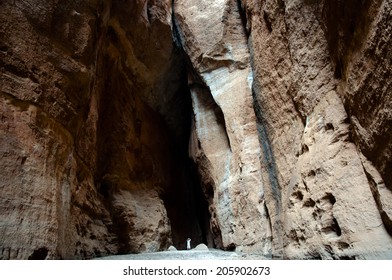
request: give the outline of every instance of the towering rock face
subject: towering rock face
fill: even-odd
[[[40,1],[2,1],[0,5],[1,105],[1,121],[0,148],[1,160],[0,191],[1,222],[0,227],[0,259],[54,258],[83,258],[125,252],[155,251],[167,248],[173,242],[168,211],[175,212],[162,201],[165,196],[168,201],[177,199],[176,189],[182,190],[187,179],[182,163],[187,157],[187,146],[180,143],[187,141],[187,132],[183,129],[190,121],[190,102],[186,87],[183,95],[181,80],[186,81],[183,59],[173,48],[171,30],[171,1],[53,1],[48,3]],[[180,213],[177,224],[182,223],[184,218]],[[200,227],[193,230],[200,233]]]
[[[261,167],[259,158],[260,148],[257,135],[256,118],[254,113],[251,88],[253,77],[246,35],[236,1],[204,1],[177,1],[174,8],[179,39],[190,59],[189,84],[191,93],[194,116],[190,146],[190,153],[200,170],[202,183],[210,204],[209,208],[212,216],[211,227],[215,246],[226,249],[235,249],[265,254],[269,254],[271,249],[270,227],[265,209],[264,194],[261,175]]]
[[[290,258],[333,258],[390,257],[391,244],[390,229],[390,205],[391,187],[388,182],[390,174],[386,171],[390,165],[389,149],[391,142],[389,133],[391,116],[390,95],[390,74],[391,57],[387,49],[392,37],[386,26],[391,5],[390,1],[363,1],[359,4],[355,1],[268,1],[242,1],[242,6],[247,18],[247,28],[250,33],[249,43],[253,56],[255,106],[259,122],[261,142],[268,143],[263,150],[266,166],[265,187],[267,205],[271,216],[274,254]],[[384,156],[374,156],[378,151]],[[379,167],[379,174],[374,166]]]
[[[184,250],[186,237],[196,243],[204,242],[210,247],[256,253],[276,258],[392,258],[392,177],[391,30],[390,21],[391,1],[231,0],[187,0],[65,1],[5,0],[0,3],[0,237],[0,259],[88,258],[110,254],[161,251],[172,245]]]
[[[95,125],[98,115],[97,95],[93,91],[96,38],[94,38],[94,28],[98,23],[95,13],[98,5],[92,1],[66,4],[62,1],[49,2],[37,1],[2,1],[0,7],[1,75],[0,79],[1,95],[0,148],[1,160],[0,191],[1,224],[0,229],[0,258],[7,259],[88,257],[96,252],[113,253],[117,250],[113,235],[105,224],[109,220],[109,214],[98,198],[94,185],[94,171],[96,167],[97,157],[95,151],[96,132]]]

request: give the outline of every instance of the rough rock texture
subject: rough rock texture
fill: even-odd
[[[290,195],[286,212],[284,228],[286,237],[284,245],[285,256],[289,258],[352,258],[358,257],[378,258],[380,253],[390,257],[390,248],[385,246],[390,243],[390,237],[386,232],[371,193],[360,157],[357,152],[354,144],[349,141],[349,125],[347,115],[341,102],[336,92],[331,91],[322,98],[309,117],[308,122],[305,128],[302,141],[303,153],[298,157],[298,161],[289,186]]]
[[[171,244],[182,251],[189,236],[194,244],[204,243],[210,247],[238,251],[231,258],[241,258],[240,251],[265,257],[299,259],[341,259],[392,258],[392,106],[391,83],[392,59],[391,0],[346,0],[176,0],[74,1],[1,0],[0,8],[0,259],[29,259],[90,258],[108,255],[166,250]],[[192,258],[218,257],[213,254],[196,254]],[[187,258],[184,252],[178,251],[179,258]]]
[[[353,30],[344,30],[345,22],[340,23],[337,27],[329,25],[329,33],[334,32],[333,28],[337,28],[344,35],[340,42],[330,45],[333,50],[343,49],[336,61],[342,60],[342,80],[338,88],[349,114],[353,132],[352,137],[359,150],[365,157],[364,166],[371,186],[375,184],[381,186],[372,188],[373,193],[385,225],[390,233],[392,232],[390,207],[383,203],[378,202],[380,196],[382,200],[392,200],[392,194],[392,102],[391,93],[392,89],[391,82],[392,71],[391,67],[392,61],[391,48],[392,32],[390,23],[391,15],[391,1],[363,1],[360,11],[360,15],[352,21]],[[356,5],[355,1],[348,1],[350,6]],[[389,191],[382,190],[385,186]],[[375,169],[381,174],[371,175],[376,174]]]
[[[45,1],[26,1],[1,1],[0,8],[1,109],[0,114],[0,154],[2,171],[0,175],[0,259],[86,258],[123,252],[140,252],[166,249],[172,241],[170,222],[168,212],[179,212],[176,224],[181,224],[186,217],[192,223],[192,213],[165,205],[162,199],[177,200],[184,192],[177,192],[188,179],[185,175],[183,160],[187,153],[187,146],[180,143],[187,140],[186,124],[190,122],[190,98],[183,92],[181,80],[187,82],[180,53],[176,53],[172,42],[171,21],[171,1]],[[195,234],[200,236],[200,227],[196,226]]]
[[[199,168],[205,193],[209,196],[211,223],[214,245],[221,248],[269,254],[271,246],[269,225],[265,208],[259,156],[260,150],[257,135],[256,119],[254,114],[251,89],[252,79],[252,71],[246,37],[236,1],[203,1],[195,3],[191,1],[176,1],[175,11],[176,21],[178,25],[179,39],[191,61],[189,72],[189,84],[191,92],[194,115],[193,128],[190,146],[190,153]]]
[[[320,1],[242,1],[242,8],[247,17],[246,27],[250,34],[249,42],[252,52],[254,75],[254,94],[265,167],[264,180],[267,204],[271,219],[274,255],[290,258],[390,258],[391,246],[389,208],[387,202],[391,194],[382,180],[387,182],[390,174],[386,171],[389,165],[390,130],[390,54],[387,49],[391,41],[388,22],[391,5],[390,1],[377,1],[373,4],[367,1]],[[380,175],[374,168],[367,172],[372,165],[379,166]],[[374,153],[378,148],[382,156],[376,157]],[[361,153],[368,155],[369,162]],[[362,126],[366,118],[367,126]],[[362,116],[360,122],[356,115]]]
[[[102,47],[98,68],[100,78],[98,82],[103,90],[101,95],[100,118],[97,128],[97,145],[99,161],[97,175],[97,188],[104,198],[114,222],[114,229],[117,233],[121,245],[120,252],[156,251],[170,243],[170,228],[165,207],[157,192],[165,189],[170,183],[170,163],[165,163],[169,153],[169,141],[162,118],[147,104],[143,96],[153,92],[153,88],[162,74],[163,68],[170,62],[171,44],[170,36],[166,41],[160,40],[161,46],[156,46],[149,36],[145,36],[142,43],[150,50],[148,58],[153,57],[156,61],[145,61],[135,55],[141,52],[135,49],[138,34],[134,34],[131,30],[141,31],[149,28],[147,19],[138,18],[136,13],[142,13],[140,3],[134,2],[120,5],[117,1],[110,8],[110,16],[107,23],[106,38]],[[136,20],[130,22],[127,15],[122,13],[123,8],[136,12],[132,17]],[[160,30],[170,33],[170,23],[165,18],[166,29]],[[151,67],[155,63],[160,63],[159,68]],[[161,137],[150,137],[157,134]]]
[[[95,123],[98,116],[97,97],[91,88],[91,84],[94,79],[94,64],[96,41],[92,28],[97,24],[95,13],[98,5],[92,1],[76,3],[25,1],[1,1],[0,8],[1,73],[0,80],[1,93],[0,150],[1,163],[0,188],[1,195],[0,202],[1,211],[0,226],[0,259],[53,258],[83,258],[102,253],[107,254],[116,252],[115,236],[110,232],[110,220],[109,215],[98,198],[94,185],[94,174],[97,159],[94,146],[95,138]]]

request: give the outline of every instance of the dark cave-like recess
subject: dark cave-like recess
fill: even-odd
[[[175,164],[173,170],[172,178],[175,178],[175,182],[169,190],[162,196],[171,224],[173,245],[180,250],[186,249],[186,242],[187,238],[191,238],[191,244],[193,248],[202,242],[212,248],[213,246],[210,228],[210,217],[207,199],[208,194],[204,193],[196,164],[189,158],[188,151],[191,123],[193,113],[190,94],[188,86],[186,64],[186,56],[181,53],[180,55],[185,59],[180,61],[182,71],[179,89],[176,100],[177,106],[171,106],[174,110],[179,109],[181,113],[179,114],[174,113],[174,115],[181,115],[182,119],[180,126],[175,126],[177,131],[171,130],[171,151]]]
[[[186,57],[179,48],[175,47],[172,54],[171,65],[158,81],[152,93],[157,96],[158,103],[150,104],[146,98],[146,94],[137,82],[137,77],[134,84],[129,83],[130,75],[118,67],[119,63],[103,52],[100,62],[102,71],[101,91],[99,105],[99,116],[97,137],[98,141],[98,164],[96,176],[96,183],[97,189],[111,215],[113,232],[117,237],[118,247],[121,254],[133,252],[127,233],[130,224],[123,221],[123,215],[112,206],[113,193],[124,185],[143,182],[154,184],[158,182],[164,181],[159,192],[164,203],[171,226],[171,238],[174,246],[178,249],[186,249],[186,238],[191,238],[193,247],[201,243],[213,247],[210,229],[210,219],[207,199],[203,191],[195,163],[189,158],[188,149],[191,126],[191,121],[193,113],[187,78]],[[118,43],[115,32],[109,27],[106,39],[114,44]],[[110,179],[115,177],[122,178],[123,182]],[[159,96],[163,94],[167,94],[167,98]],[[167,249],[162,245],[162,250]]]

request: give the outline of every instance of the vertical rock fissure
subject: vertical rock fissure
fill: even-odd
[[[237,0],[237,5],[242,24],[244,34],[246,34],[246,37],[249,37],[250,33],[250,30],[247,29],[247,20],[246,13],[245,11],[241,0]]]
[[[172,0],[172,9],[171,13],[172,27],[172,33],[174,45],[186,55],[184,51],[183,50],[182,40],[179,26],[178,25],[175,15],[175,0]]]
[[[386,187],[384,182],[376,168],[361,154],[361,160],[363,169],[368,180],[370,189],[374,199],[382,221],[387,232],[392,236],[392,222],[389,204],[388,203],[388,198],[392,198],[392,194],[388,188]]]
[[[183,192],[183,196],[173,195],[168,195],[164,198],[165,204],[168,210],[168,215],[171,221],[173,244],[179,249],[185,249],[185,241],[188,237],[192,239],[192,244],[204,243],[210,247],[217,247],[213,240],[215,239],[211,230],[210,220],[211,216],[209,209],[211,206],[213,194],[207,188],[202,186],[202,182],[196,162],[188,158],[189,140],[189,134],[188,134],[186,146],[186,159],[184,153],[184,161],[186,168],[185,174],[186,182],[180,192]],[[182,34],[175,15],[175,1],[172,0],[172,13],[171,17],[172,23],[172,35],[175,51],[179,53],[183,59],[182,62],[185,66],[186,71],[182,83],[184,83],[184,92],[191,103],[191,94],[188,80],[191,76],[200,83],[203,83],[201,78],[197,75],[191,64],[190,59],[183,48],[183,41]],[[188,132],[190,133],[191,126],[189,122]],[[176,199],[179,206],[171,200]],[[189,113],[191,114],[192,109],[190,106]],[[182,199],[182,206],[178,199]]]
[[[260,160],[261,160],[261,164],[266,170],[266,181],[268,182],[267,186],[272,194],[273,201],[266,201],[265,206],[267,210],[267,216],[271,229],[271,238],[276,245],[273,249],[273,254],[277,254],[273,257],[282,257],[283,241],[283,230],[281,214],[282,209],[281,192],[278,178],[277,177],[277,169],[274,156],[266,127],[265,128],[264,118],[260,104],[259,104],[255,90],[253,88],[252,93],[254,110],[256,115],[258,136],[260,144],[262,150]],[[271,216],[270,211],[274,210],[274,220]],[[272,209],[268,209],[268,204],[274,205]]]
[[[252,105],[252,96],[251,92],[253,77],[247,40],[246,20],[241,2],[237,0],[211,2],[203,0],[196,6],[186,1],[175,1],[175,20],[178,27],[177,35],[190,61],[190,71],[197,74],[188,76],[192,97],[195,121],[191,139],[190,154],[196,163],[200,173],[203,188],[212,187],[214,195],[209,208],[211,216],[211,229],[217,239],[215,244],[224,250],[251,251],[267,255],[270,251],[270,224],[267,217],[259,157],[260,149],[257,133],[256,117]],[[214,16],[205,17],[207,11]]]

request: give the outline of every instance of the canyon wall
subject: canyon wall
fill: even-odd
[[[391,27],[390,22],[392,1],[256,0],[127,0],[21,1],[5,0],[0,3],[0,230],[0,259],[75,259],[125,253],[153,252],[166,249],[171,245],[184,250],[186,238],[191,237],[194,243],[206,243],[209,247],[253,253],[272,258],[307,259],[341,259],[392,258],[392,167]]]
[[[390,145],[391,96],[390,92],[391,56],[388,50],[391,39],[389,22],[391,2],[387,1],[288,1],[242,1],[242,8],[246,17],[246,28],[249,34],[249,45],[253,58],[254,82],[253,87],[261,141],[263,149],[266,200],[271,218],[274,254],[288,258],[391,258],[390,200],[392,187],[389,183],[390,174],[387,170],[391,164]],[[383,156],[376,156],[379,151]]]
[[[0,255],[1,259],[54,258],[90,258],[96,256],[129,252],[154,251],[165,249],[172,243],[170,220],[162,198],[165,195],[172,199],[174,190],[181,189],[187,178],[181,162],[187,153],[187,146],[181,147],[181,141],[187,134],[183,128],[190,120],[190,101],[181,93],[185,65],[180,54],[175,52],[172,42],[171,21],[171,1],[125,1],[36,1],[2,1],[0,5],[1,67],[1,169],[0,188],[1,196]],[[185,219],[179,214],[177,224]]]
[[[95,13],[96,3],[81,2],[70,5],[58,2],[31,1],[2,1],[0,5],[1,77],[1,170],[0,186],[1,228],[0,254],[2,259],[57,258],[89,257],[96,252],[114,253],[117,249],[114,241],[115,237],[110,231],[110,215],[98,198],[94,183],[94,171],[97,161],[95,150],[96,134],[96,121],[98,117],[98,104],[97,95],[94,91],[96,44],[94,36],[95,26],[99,24]]]
[[[257,135],[256,119],[253,107],[251,86],[253,77],[248,46],[240,15],[236,1],[197,1],[197,5],[191,1],[176,1],[175,14],[179,32],[179,39],[191,61],[189,80],[194,116],[190,146],[190,153],[201,170],[201,178],[204,191],[210,195],[211,226],[216,246],[220,248],[265,254],[269,254],[271,247],[270,227],[264,202],[264,192],[261,179],[260,148]]]

